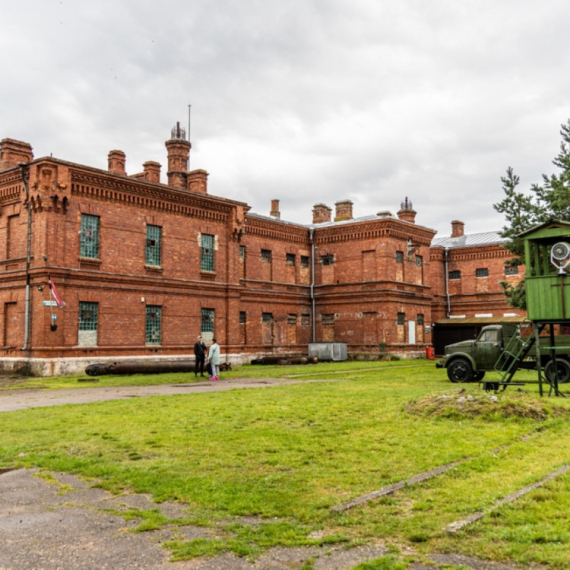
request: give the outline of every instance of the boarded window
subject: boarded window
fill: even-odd
[[[307,256],[301,256],[300,259],[300,263],[301,267],[309,267],[309,257]]]
[[[289,265],[294,266],[295,264],[295,254],[287,253],[286,256],[286,264]]]
[[[288,325],[296,325],[297,323],[297,315],[295,314],[288,314],[287,317],[287,321]]]
[[[310,314],[302,314],[301,317],[301,325],[304,326],[310,326]]]
[[[323,326],[329,326],[334,325],[334,314],[323,314],[322,317],[322,322]]]

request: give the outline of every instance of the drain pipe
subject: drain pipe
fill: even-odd
[[[27,243],[26,272],[25,312],[24,346],[20,349],[26,352],[29,348],[30,320],[30,274],[31,252],[32,213],[31,208],[30,193],[28,183],[25,174],[25,164],[20,163],[20,173],[25,187],[27,207],[28,214]]]
[[[315,301],[314,294],[315,272],[315,255],[314,232],[314,228],[310,228],[311,257],[311,276],[310,295],[312,311],[312,342],[315,343],[316,341],[316,324]]]
[[[445,287],[447,307],[447,318],[451,317],[450,316],[450,303],[449,282],[448,259],[449,248],[446,247],[445,250]]]

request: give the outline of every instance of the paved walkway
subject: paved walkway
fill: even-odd
[[[169,384],[146,386],[97,387],[57,390],[13,390],[0,392],[0,412],[6,412],[32,408],[107,401],[112,400],[165,395],[217,392],[236,389],[255,388],[313,382],[333,382],[346,381],[342,379],[324,380],[319,379],[303,380],[267,378],[263,379],[239,378],[229,380],[211,381],[183,384]]]

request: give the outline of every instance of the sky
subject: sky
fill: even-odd
[[[437,230],[440,237],[450,235],[452,220],[463,220],[466,233],[499,230],[505,223],[492,206],[503,198],[501,179],[509,166],[520,176],[522,190],[557,170],[551,163],[560,148],[560,125],[570,119],[570,52],[568,45],[570,2],[564,0],[131,0],[0,0],[0,137],[30,142],[36,158],[49,156],[106,170],[108,151],[119,148],[127,154],[127,174],[141,172],[144,161],[153,160],[162,163],[162,182],[166,182],[166,141],[177,121],[190,131],[191,149],[190,168],[209,171],[209,194],[247,202],[255,213],[269,215],[272,199],[279,199],[282,220],[311,224],[313,204],[352,200],[355,218],[387,210],[396,213],[407,196],[417,213],[416,223]]]

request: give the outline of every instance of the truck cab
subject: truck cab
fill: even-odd
[[[448,377],[453,382],[462,382],[479,381],[484,377],[485,371],[493,370],[495,364],[504,350],[503,327],[500,325],[490,325],[483,328],[476,339],[456,343],[446,346],[444,358],[435,365],[439,368],[446,368]]]

